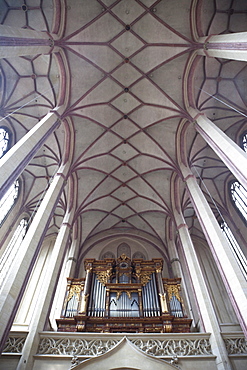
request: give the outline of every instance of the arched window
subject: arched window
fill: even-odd
[[[0,200],[0,226],[15,203],[16,200],[18,196],[19,190],[19,182],[17,179],[11,186],[4,196]]]
[[[245,132],[241,137],[241,146],[246,153],[247,151],[247,132]]]
[[[247,279],[247,260],[240,247],[237,241],[231,231],[226,222],[222,220],[221,222],[220,220],[220,226],[222,230],[223,233],[227,239],[231,247],[235,257],[246,279]]]
[[[28,224],[28,220],[24,217],[20,222],[15,231],[8,245],[1,258],[0,263],[0,284],[1,284],[7,273],[19,249],[26,233],[27,231]]]
[[[4,127],[0,127],[0,158],[8,151],[10,144],[10,134],[8,130]]]
[[[246,222],[247,220],[247,193],[246,189],[237,181],[235,181],[231,183],[230,187],[231,197],[234,203],[234,204],[240,212]]]
[[[234,205],[240,213],[243,218],[247,223],[247,191],[238,181],[234,181],[230,183],[230,193],[232,201],[233,201]],[[245,132],[241,137],[241,144],[240,144],[244,151],[247,152],[247,132]]]

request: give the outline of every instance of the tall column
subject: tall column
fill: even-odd
[[[54,41],[52,37],[45,32],[13,27],[4,25],[0,25],[0,58],[5,58],[22,56],[27,55],[48,54],[53,51]]]
[[[201,226],[212,252],[214,258],[218,267],[232,303],[246,337],[247,335],[247,288],[246,281],[235,258],[228,242],[222,232],[218,223],[193,174],[186,168],[182,168],[183,175],[186,182],[190,197],[192,203]]]
[[[243,61],[247,61],[247,32],[239,32],[241,33],[236,33],[216,35],[212,35],[204,37],[199,38],[198,42],[203,44],[203,48],[198,49],[198,54],[210,57],[221,58],[235,60]]]
[[[75,223],[72,232],[72,240],[71,245],[66,255],[65,259],[60,275],[53,301],[53,303],[50,315],[50,322],[53,330],[57,330],[56,319],[58,319],[61,315],[67,283],[67,278],[73,276],[75,267],[77,260],[78,251],[79,245],[79,238],[75,234],[74,230]]]
[[[189,112],[196,120],[195,124],[195,128],[219,157],[223,162],[229,169],[239,182],[247,189],[247,154],[233,141],[220,129],[211,121],[207,118],[205,114],[197,112],[194,108],[189,108]]]
[[[74,213],[74,208],[70,211],[66,213],[63,222],[61,226],[54,246],[52,252],[49,264],[47,267],[45,281],[42,286],[36,306],[29,328],[29,334],[28,334],[22,351],[22,355],[16,370],[33,369],[34,356],[37,352],[39,341],[39,334],[44,328],[54,290],[56,287],[61,265],[64,258],[70,235],[71,235],[71,225],[73,221]]]
[[[1,171],[0,182],[0,198],[6,193],[8,189],[19,176],[38,151],[43,145],[46,140],[51,134],[60,124],[60,120],[57,114],[62,108],[62,106],[59,110],[50,112],[42,119],[23,137],[0,159],[0,167]]]
[[[230,370],[231,367],[226,349],[222,337],[221,337],[219,325],[217,319],[210,297],[199,263],[191,238],[189,232],[188,228],[182,215],[181,215],[175,211],[174,214],[181,243],[183,247],[191,278],[196,296],[198,306],[200,310],[202,325],[205,331],[211,333],[210,341],[213,354],[217,356],[216,360],[217,370]]]
[[[69,169],[69,163],[60,167],[44,197],[30,226],[23,241],[22,245],[17,254],[9,271],[1,288],[0,315],[1,319],[0,324],[0,350],[3,347],[14,319],[16,313],[30,275],[44,238],[47,229],[66,182],[65,180]]]

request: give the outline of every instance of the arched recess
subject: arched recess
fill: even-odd
[[[216,314],[223,331],[225,326],[228,329],[236,324],[236,330],[240,330],[237,318],[235,314],[232,306],[227,292],[223,282],[219,271],[216,265],[215,261],[207,244],[195,237],[193,237],[193,242],[198,258],[208,289],[214,308]]]
[[[90,369],[99,370],[151,370],[173,370],[178,368],[174,366],[163,360],[158,359],[146,354],[140,350],[125,337],[118,343],[118,344],[109,351],[102,355],[90,359],[85,361],[77,366],[73,367],[73,370],[92,370]]]
[[[117,250],[117,257],[119,257],[123,254],[124,254],[129,257],[131,256],[131,249],[129,245],[130,244],[124,243],[122,243],[118,245]]]
[[[163,246],[159,244],[155,238],[151,237],[144,233],[137,233],[139,234],[133,232],[128,234],[124,233],[117,233],[112,234],[108,234],[102,233],[101,235],[97,235],[97,238],[93,238],[89,240],[81,247],[81,252],[77,264],[75,275],[74,277],[82,277],[85,275],[84,266],[83,262],[84,258],[92,258],[101,259],[103,255],[107,252],[111,252],[116,256],[118,256],[117,247],[123,243],[128,244],[131,248],[131,253],[130,257],[137,252],[141,252],[145,257],[146,260],[154,258],[161,258],[164,260],[163,273],[163,277],[169,277],[169,271],[168,266],[170,262],[167,254]]]

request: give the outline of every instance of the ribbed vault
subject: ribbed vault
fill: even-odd
[[[152,239],[164,252],[167,244],[166,225],[169,219],[173,219],[171,199],[172,176],[180,176],[180,155],[184,157],[198,179],[213,208],[216,202],[223,212],[227,206],[227,182],[230,178],[229,171],[194,129],[186,109],[188,100],[196,108],[202,111],[235,141],[239,139],[234,135],[245,122],[242,116],[230,107],[244,112],[246,108],[246,63],[199,57],[195,58],[195,34],[202,36],[213,33],[239,32],[246,19],[246,5],[244,1],[182,1],[124,0],[92,0],[85,2],[70,0],[66,2],[33,0],[19,1],[3,0],[1,4],[1,22],[6,25],[34,29],[62,35],[54,44],[63,47],[63,56],[57,54],[29,56],[1,60],[1,121],[12,128],[14,141],[18,141],[42,117],[62,100],[67,104],[62,117],[70,120],[74,138],[70,149],[73,154],[70,175],[78,183],[77,204],[74,221],[80,230],[80,245],[83,253],[84,243],[111,234],[121,234],[136,233]],[[24,191],[21,212],[25,210],[31,214],[37,205],[50,178],[62,162],[66,144],[67,130],[63,122],[25,170],[22,177]],[[176,195],[181,200],[184,213],[192,234],[203,237],[182,182]],[[71,195],[65,189],[50,225],[49,233],[57,232]],[[210,95],[225,101],[229,106],[224,105]],[[174,7],[179,7],[179,12],[173,12]],[[208,193],[203,186],[202,181],[207,185]]]

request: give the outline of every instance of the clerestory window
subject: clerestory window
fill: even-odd
[[[240,247],[231,230],[228,226],[226,222],[222,220],[221,222],[220,220],[220,226],[222,230],[222,231],[229,243],[236,259],[246,279],[247,279],[247,260]]]
[[[10,187],[8,191],[5,194],[0,200],[0,227],[3,222],[10,211],[14,205],[17,199],[19,191],[19,180],[16,180]]]
[[[233,181],[230,185],[230,195],[234,205],[240,213],[243,218],[247,223],[247,190],[237,181]],[[241,137],[241,142],[240,144],[244,151],[247,152],[247,132],[245,132]]]
[[[237,181],[235,181],[231,183],[230,188],[231,198],[234,204],[237,209],[241,214],[245,220],[246,222],[247,220],[247,192],[245,188]]]
[[[245,132],[241,137],[241,146],[246,153],[247,151],[247,132]]]
[[[10,146],[10,134],[6,127],[0,127],[0,158],[7,152]]]
[[[22,218],[20,222],[15,231],[13,235],[2,256],[0,260],[0,284],[1,284],[7,274],[8,271],[17,253],[26,234],[28,225],[28,221],[26,218]]]

